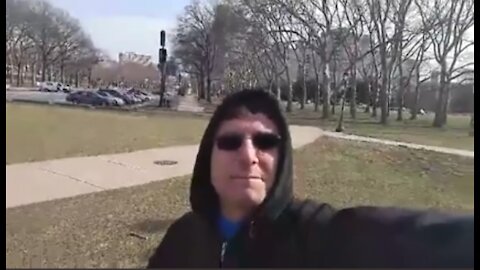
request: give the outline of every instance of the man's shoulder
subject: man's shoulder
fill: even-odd
[[[435,210],[424,210],[393,207],[384,207],[360,206],[358,207],[345,208],[336,212],[331,222],[336,225],[341,227],[346,226],[353,230],[362,228],[363,227],[372,229],[378,227],[388,227],[395,231],[407,231],[412,232],[416,230],[421,230],[428,227],[441,228],[439,227],[462,228],[466,229],[474,223],[474,214],[459,214],[442,212]]]
[[[316,223],[328,223],[337,211],[333,206],[327,203],[323,203],[308,199],[301,200],[295,199],[289,206],[287,211],[290,216],[294,217],[294,219],[303,224]]]
[[[290,220],[294,222],[305,246],[313,265],[323,265],[341,267],[398,267],[402,266],[419,267],[473,267],[474,255],[474,215],[461,215],[430,210],[422,210],[393,207],[375,207],[365,206],[337,209],[328,204],[307,200],[293,202],[288,209]],[[318,258],[319,254],[325,254],[324,262],[320,263]]]
[[[437,267],[466,267],[473,266],[474,215],[460,215],[440,212],[432,210],[421,210],[390,207],[354,207],[339,210],[331,220],[329,226],[329,235],[333,249],[338,254],[351,254],[347,257],[361,265],[369,261],[373,262],[379,266],[388,266]]]
[[[205,219],[196,213],[190,211],[184,214],[173,222],[169,230],[177,230],[192,229],[193,227],[204,226],[206,222]]]

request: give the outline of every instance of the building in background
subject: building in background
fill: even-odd
[[[135,63],[140,64],[146,66],[153,65],[152,56],[148,55],[139,54],[132,52],[125,52],[123,53],[119,53],[119,63],[120,65],[128,63]]]

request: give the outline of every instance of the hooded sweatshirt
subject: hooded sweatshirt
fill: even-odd
[[[293,194],[293,181],[292,145],[288,126],[280,106],[274,96],[260,90],[244,90],[226,97],[211,118],[200,144],[191,181],[190,194],[191,211],[182,216],[170,226],[148,263],[148,268],[179,267],[187,268],[209,267],[272,267],[276,268],[313,267],[473,267],[473,216],[452,216],[434,212],[418,211],[396,208],[362,207],[335,209],[328,204],[305,200],[295,200]],[[219,199],[210,180],[210,165],[215,135],[222,122],[236,116],[231,112],[240,107],[245,107],[252,113],[263,113],[275,123],[282,139],[279,149],[278,165],[274,182],[262,204],[240,224],[230,224],[220,216]]]

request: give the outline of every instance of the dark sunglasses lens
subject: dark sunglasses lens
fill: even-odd
[[[229,151],[236,150],[241,147],[243,140],[242,136],[238,135],[224,135],[218,137],[216,143],[217,143],[217,147],[221,150],[225,150]]]
[[[256,147],[261,150],[269,150],[274,148],[278,146],[280,142],[280,138],[277,134],[259,133],[261,134],[256,134],[253,138],[253,142],[255,146]]]

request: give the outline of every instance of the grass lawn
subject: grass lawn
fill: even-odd
[[[15,208],[6,210],[6,268],[21,267],[128,267],[133,268],[145,266],[147,259],[171,222],[188,210],[188,195],[189,177],[183,177],[135,187],[113,190]],[[357,205],[393,205],[409,207],[436,207],[447,210],[470,211],[474,210],[474,159],[435,153],[346,141],[341,141],[330,138],[321,138],[314,143],[295,152],[295,191],[298,196],[329,202],[338,207]],[[130,235],[132,232],[149,238],[143,239]]]
[[[197,144],[207,123],[206,119],[177,116],[169,114],[151,116],[132,113],[97,111],[87,109],[54,107],[42,105],[18,104],[12,104],[6,103],[6,154],[7,164],[77,156],[86,156],[113,153],[126,152],[143,149],[173,145]]]
[[[409,120],[410,114],[408,111],[404,112],[403,117],[403,121],[396,121],[397,112],[392,110],[389,120],[389,124],[385,126],[379,124],[380,114],[379,108],[377,118],[372,118],[370,113],[364,113],[363,109],[357,108],[357,118],[354,120],[350,118],[349,106],[345,106],[344,123],[345,133],[391,140],[444,147],[455,148],[474,151],[474,136],[469,136],[470,126],[470,115],[464,115],[452,114],[448,115],[447,124],[444,128],[436,128],[432,127],[434,114],[418,115],[416,120]],[[340,110],[340,106],[336,106],[336,114],[331,116],[330,120],[321,120],[321,106],[318,113],[313,111],[313,105],[307,105],[306,109],[302,110],[298,109],[299,105],[294,103],[293,108],[293,112],[286,114],[290,124],[317,126],[324,129],[333,131],[336,128]],[[209,104],[201,99],[200,104],[205,107],[205,113],[199,116],[205,116],[214,111],[219,101],[215,100],[213,104]]]
[[[350,118],[350,112],[346,106],[344,116],[344,133],[373,137],[384,139],[437,146],[462,149],[474,151],[474,137],[469,135],[470,127],[469,129],[470,115],[449,115],[447,121],[447,125],[441,129],[432,127],[433,118],[433,114],[423,115],[418,115],[418,120],[408,120],[410,116],[409,112],[405,112],[403,118],[406,120],[400,121],[396,121],[396,112],[391,112],[388,126],[379,125],[380,113],[380,109],[376,119],[367,114],[362,111],[357,111],[357,118],[354,120]],[[336,129],[340,109],[337,105],[335,114],[328,120],[321,120],[321,106],[318,112],[314,112],[312,107],[304,110],[297,109],[288,115],[289,123],[294,124],[316,126],[332,131]]]

